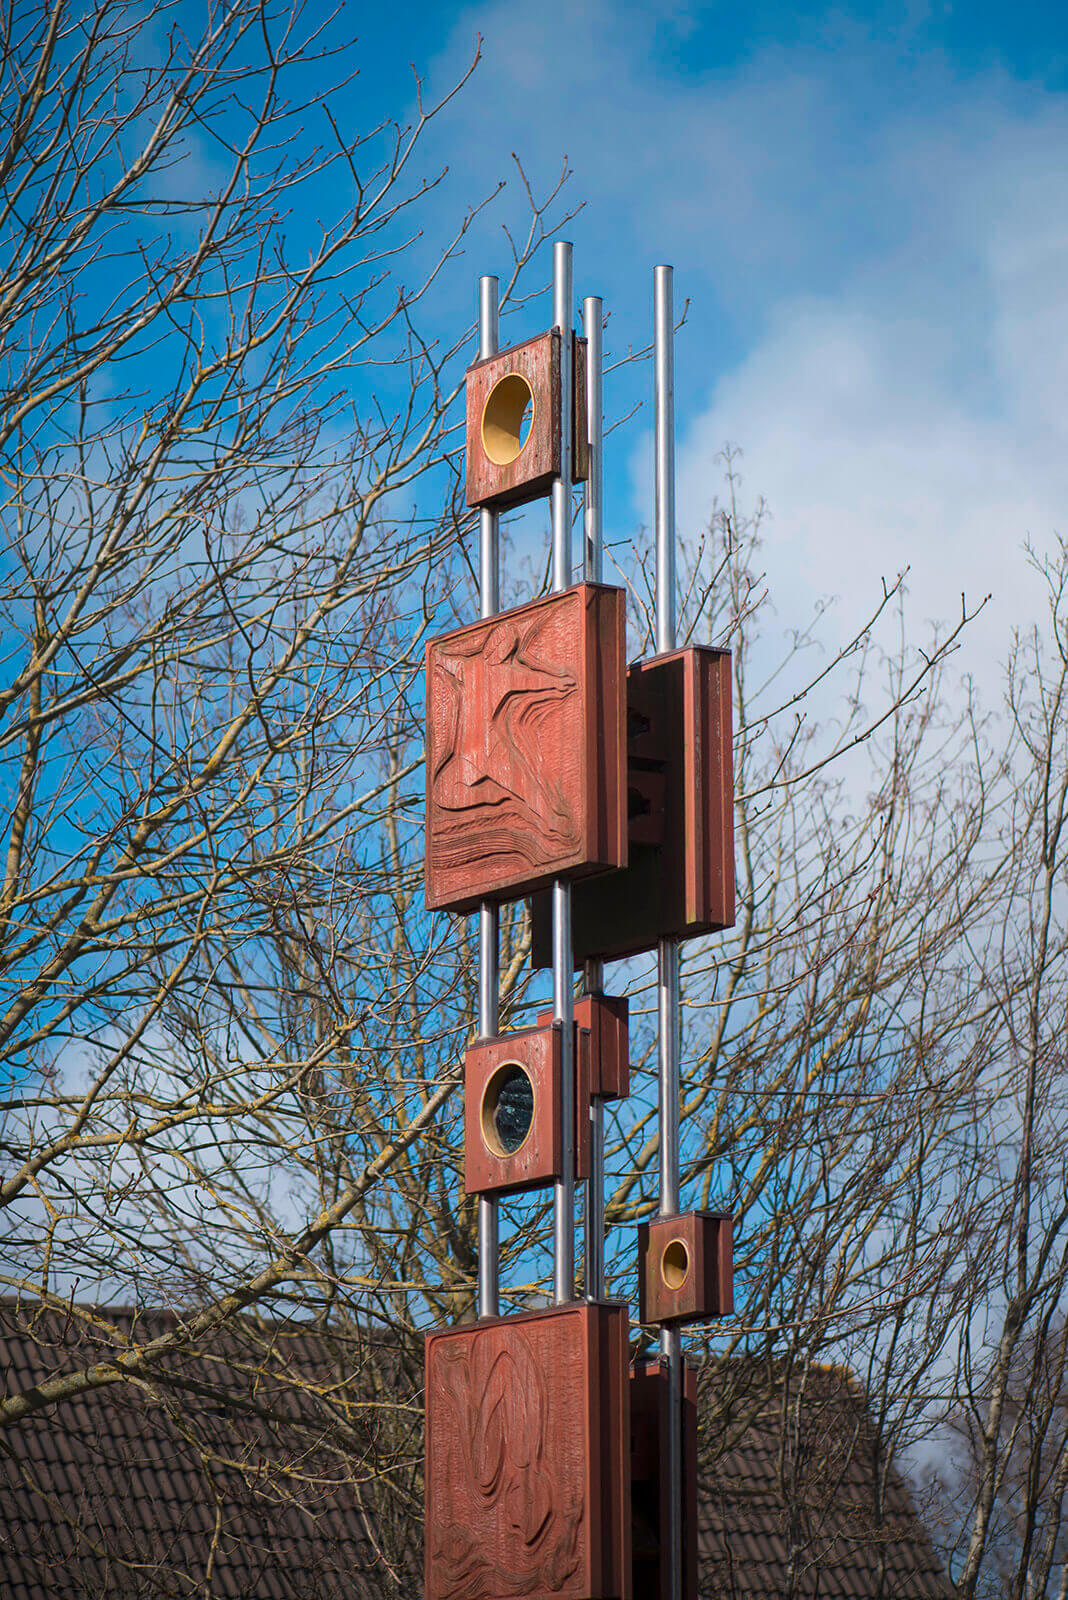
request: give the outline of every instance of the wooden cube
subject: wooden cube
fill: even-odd
[[[639,1321],[643,1324],[691,1324],[733,1314],[733,1272],[732,1219],[730,1214],[694,1211],[670,1217],[658,1217],[638,1226]]]
[[[626,869],[574,887],[572,907],[575,966],[590,958],[612,959],[652,950],[662,938],[687,938],[731,927],[735,918],[731,655],[727,652],[692,646],[635,664],[627,674],[627,716],[628,864]],[[533,902],[533,959],[536,966],[551,965],[551,933],[548,897],[541,895]]]
[[[560,470],[561,332],[556,328],[469,367],[466,376],[466,504],[503,509],[546,495]],[[588,444],[586,418],[586,341],[572,336],[573,394],[572,479],[581,482],[588,473]]]
[[[576,1028],[590,1031],[590,1094],[604,1099],[626,1098],[629,1094],[629,1002],[627,998],[596,994],[574,999],[574,1013]],[[552,1012],[538,1015],[538,1025],[546,1025],[552,1022]]]
[[[517,898],[557,878],[575,878],[627,863],[625,776],[625,598],[623,590],[603,585],[582,584],[432,640],[426,651],[427,714],[425,887],[427,907],[457,911],[473,910],[480,902]]]
[[[667,1470],[668,1410],[668,1371],[658,1361],[632,1366],[630,1382],[631,1431],[632,1563],[634,1594],[652,1600],[672,1600],[668,1546],[670,1519]],[[682,1450],[683,1600],[696,1600],[698,1589],[697,1520],[697,1373],[685,1365],[683,1376]]]
[[[619,1303],[574,1304],[466,1325],[426,1336],[425,1574],[426,1600],[631,1600],[628,1309]]]
[[[465,1132],[465,1187],[468,1193],[517,1193],[546,1186],[563,1175],[560,1086],[562,1026],[552,1024],[476,1042],[465,1053],[464,1088]],[[574,1131],[575,1178],[588,1176],[589,1126],[590,1036],[588,1030],[576,1030]]]

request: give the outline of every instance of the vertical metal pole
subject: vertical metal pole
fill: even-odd
[[[575,1200],[574,1155],[575,1146],[574,1105],[573,953],[571,925],[571,891],[569,882],[556,881],[552,889],[552,962],[554,1019],[562,1024],[561,1085],[562,1176],[554,1185],[553,1220],[553,1303],[566,1304],[574,1296],[574,1212]],[[572,395],[572,245],[558,240],[553,245],[553,324],[561,333],[561,419],[560,475],[551,484],[552,551],[552,589],[559,592],[571,585]]]
[[[588,467],[584,499],[584,574],[587,581],[600,582],[603,576],[603,471],[602,332],[603,310],[601,297],[589,296],[583,300],[583,331],[587,341],[587,413]],[[598,1095],[590,1099],[590,1153],[585,1216],[585,1290],[587,1300],[596,1301],[605,1298],[604,1181],[604,1102]],[[587,994],[599,994],[603,989],[603,962],[591,959],[584,964],[584,987]]]
[[[588,469],[584,495],[585,576],[588,581],[601,583],[603,574],[603,472],[602,333],[603,311],[601,297],[589,296],[583,300],[583,330],[587,343],[587,407]]]
[[[499,934],[497,905],[486,903],[479,910],[478,1030],[481,1037],[492,1037],[499,1031]],[[499,1313],[499,1216],[497,1196],[478,1196],[478,1316],[495,1318]],[[480,616],[485,619],[499,611],[499,513],[485,508],[480,510],[479,581]],[[498,353],[498,279],[494,276],[482,276],[479,281],[479,360],[484,360]]]
[[[596,1302],[605,1299],[604,1156],[604,1100],[598,1096],[592,1096],[590,1106],[590,1148],[585,1220],[585,1291],[587,1300]],[[584,991],[591,996],[603,991],[603,962],[591,958],[584,963]]]
[[[675,574],[675,484],[674,433],[673,268],[661,264],[654,269],[656,634],[657,652],[670,651],[676,647]],[[673,939],[658,942],[658,1065],[659,1085],[660,1215],[679,1212],[680,1012],[678,945]],[[672,1600],[682,1600],[682,1471],[682,1355],[679,1329],[663,1328],[661,1334],[661,1358],[667,1369],[668,1384],[669,1594]]]

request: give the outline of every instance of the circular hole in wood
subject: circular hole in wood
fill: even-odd
[[[481,433],[483,447],[487,456],[494,464],[502,466],[510,464],[519,456],[529,437],[533,420],[534,400],[530,386],[522,375],[512,372],[500,379],[487,397],[482,414]]]
[[[672,1239],[662,1253],[660,1267],[662,1277],[667,1287],[674,1291],[680,1289],[685,1282],[690,1270],[690,1256],[686,1245],[682,1239]]]
[[[502,1063],[488,1080],[482,1096],[482,1134],[487,1148],[499,1158],[514,1155],[523,1145],[531,1130],[534,1116],[534,1091],[532,1082],[522,1066],[515,1061]]]

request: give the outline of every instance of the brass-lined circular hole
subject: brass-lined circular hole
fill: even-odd
[[[661,1256],[660,1269],[663,1280],[670,1290],[678,1290],[685,1282],[690,1270],[690,1256],[685,1242],[680,1239],[673,1239],[668,1243]]]
[[[534,400],[530,386],[521,374],[513,372],[502,377],[488,395],[483,409],[481,425],[482,446],[487,456],[494,464],[502,466],[510,464],[519,456],[529,437],[533,422]]]
[[[501,1064],[489,1078],[483,1092],[481,1106],[481,1123],[483,1140],[488,1149],[500,1159],[514,1155],[526,1141],[534,1121],[534,1089],[530,1077],[519,1062],[509,1061]]]

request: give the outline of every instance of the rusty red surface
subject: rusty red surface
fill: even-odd
[[[560,469],[560,333],[555,328],[474,365],[466,373],[466,504],[504,509],[546,495]],[[517,373],[530,389],[533,404],[529,433],[517,455],[509,462],[492,461],[484,446],[482,427],[487,400],[502,379]],[[586,423],[586,339],[574,338],[572,480],[583,481],[588,474],[588,443]]]
[[[465,1186],[468,1193],[498,1193],[521,1192],[546,1186],[562,1175],[560,1076],[561,1027],[549,1024],[474,1043],[464,1054]],[[491,1128],[487,1131],[487,1117],[492,1108],[488,1096],[500,1074],[515,1064],[526,1074],[533,1092],[533,1115],[528,1135],[514,1153],[496,1146]],[[575,1081],[575,1177],[581,1179],[588,1175],[589,1131],[590,1034],[586,1029],[576,1030]]]
[[[596,994],[574,999],[574,1015],[576,1028],[590,1032],[590,1094],[606,1099],[625,1098],[629,1093],[629,1000],[625,997]],[[552,1022],[552,1012],[538,1015],[539,1026]]]
[[[484,901],[517,898],[559,877],[571,878],[623,865],[627,860],[625,774],[625,596],[621,588],[582,584],[435,639],[427,646],[426,823],[425,866],[426,904],[431,908],[467,911]]]
[[[638,1226],[639,1319],[642,1325],[664,1323],[694,1323],[733,1314],[733,1256],[732,1217],[728,1214],[693,1210],[673,1217],[658,1217]]]
[[[691,647],[634,664],[627,674],[627,771],[629,860],[626,869],[574,887],[572,920],[576,966],[591,957],[612,959],[653,949],[661,938],[688,938],[730,927],[735,919],[731,653],[703,647]],[[535,966],[548,966],[551,960],[550,914],[547,896],[537,896],[533,905]]]
[[[554,1600],[630,1600],[630,1465],[628,1385],[628,1322],[626,1305],[581,1303],[463,1326],[426,1336],[426,1600]]]
[[[632,1518],[632,1567],[634,1594],[644,1600],[672,1600],[664,1533],[669,1526],[668,1485],[665,1465],[667,1458],[667,1372],[657,1361],[633,1366],[630,1379]],[[688,1366],[684,1368],[683,1399],[683,1506],[683,1600],[697,1600],[697,1374]]]

